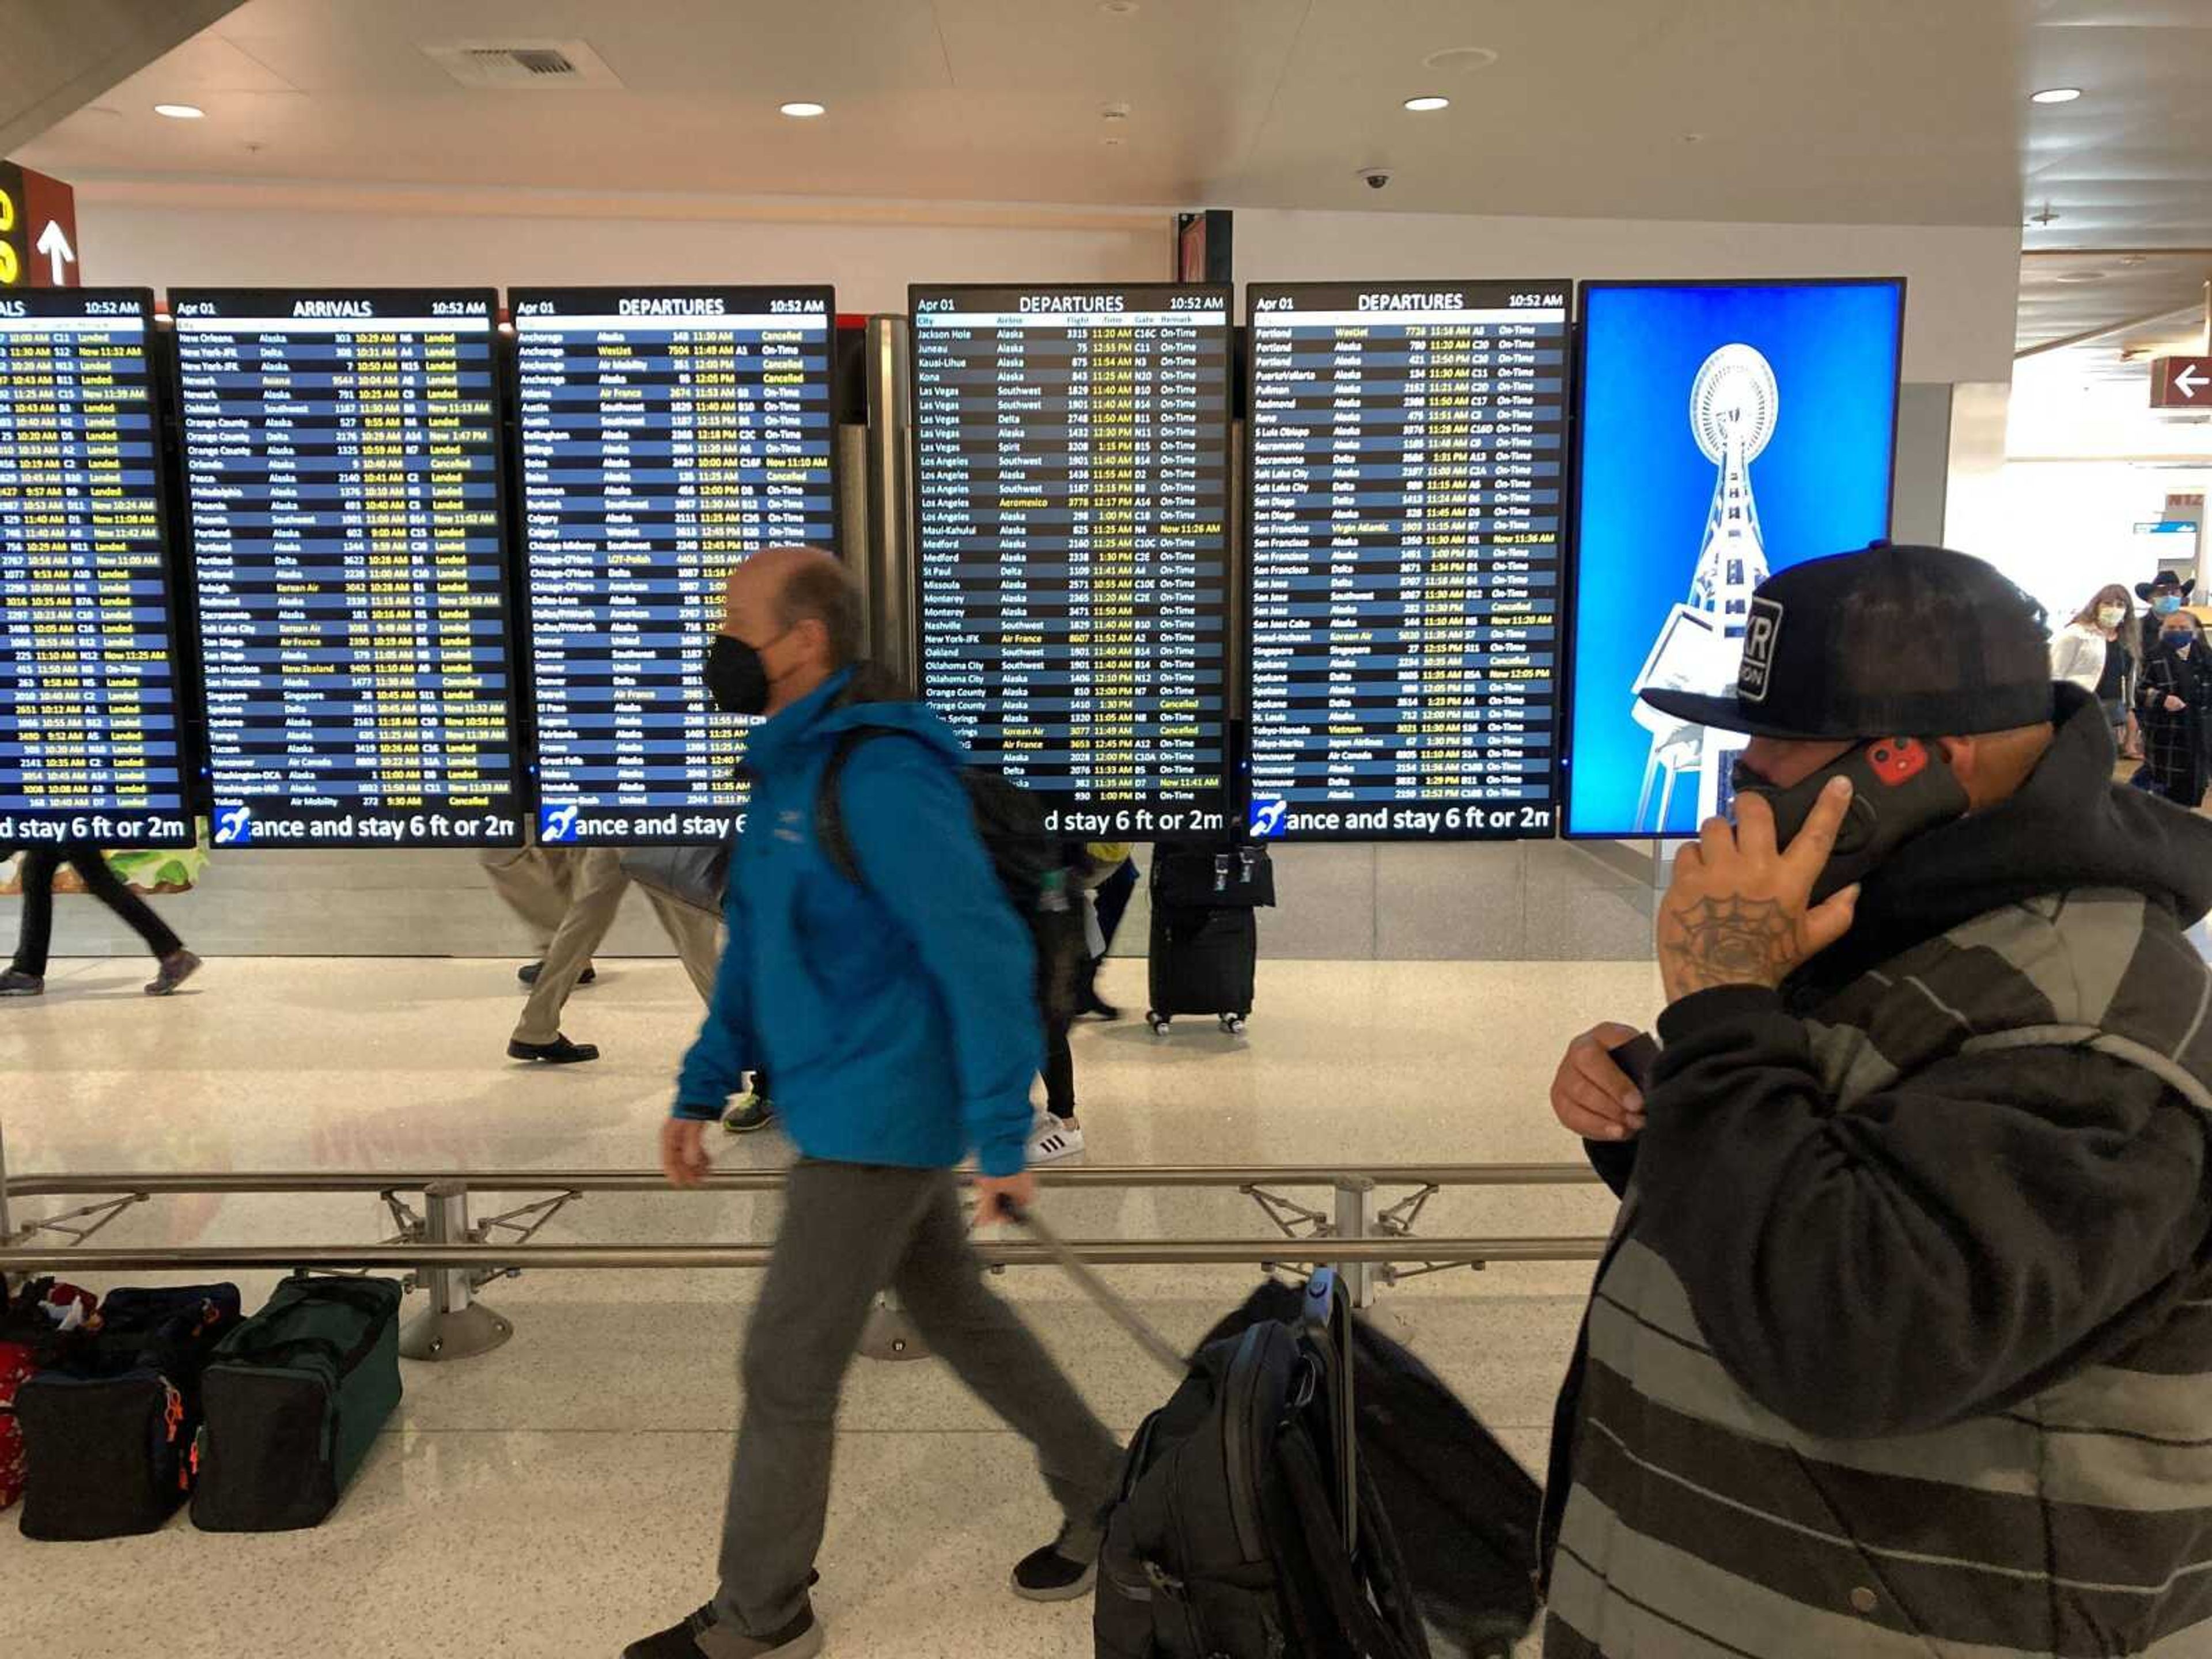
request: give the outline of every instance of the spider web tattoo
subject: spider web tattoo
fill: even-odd
[[[1668,934],[1661,945],[1682,970],[1705,986],[1741,983],[1778,985],[1800,958],[1798,924],[1778,900],[1733,896],[1699,899],[1669,919]]]

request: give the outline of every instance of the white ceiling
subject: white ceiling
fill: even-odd
[[[1094,0],[252,0],[48,131],[17,157],[67,178],[166,176],[1092,204],[1209,204],[1738,221],[2007,225],[2048,202],[2056,221],[2022,231],[2028,248],[2212,249],[2212,0],[1140,0],[1124,15]],[[2029,262],[2021,340],[2043,341],[2192,301],[2212,261],[2201,252],[2114,266],[2094,282],[2057,285]],[[422,48],[460,41],[586,41],[619,84],[509,93],[461,87]],[[1486,69],[1431,70],[1425,57],[1466,46],[1498,54]],[[2075,105],[2033,106],[2027,93],[2060,83],[2087,90]],[[152,115],[156,100],[198,103],[210,118],[178,124]],[[830,106],[826,119],[793,122],[775,105],[805,97]],[[1439,115],[1407,114],[1402,99],[1436,91],[1455,100]],[[1370,163],[1394,170],[1388,191],[1370,191],[1356,174]]]

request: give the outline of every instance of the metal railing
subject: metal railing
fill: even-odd
[[[666,1192],[659,1171],[493,1170],[97,1172],[10,1177],[0,1139],[0,1275],[63,1269],[82,1273],[234,1269],[398,1271],[428,1296],[428,1309],[409,1327],[402,1350],[421,1358],[456,1358],[495,1348],[513,1332],[511,1323],[475,1299],[483,1285],[532,1269],[757,1269],[767,1266],[774,1246],[767,1242],[541,1244],[532,1241],[555,1215],[587,1194]],[[1071,1248],[1091,1265],[1335,1265],[1358,1305],[1368,1305],[1377,1283],[1490,1262],[1595,1261],[1606,1241],[1587,1237],[1416,1237],[1413,1228],[1428,1201],[1447,1188],[1588,1185],[1596,1179],[1586,1165],[1565,1164],[1412,1164],[1369,1166],[1102,1165],[1038,1170],[1040,1186],[1055,1190],[1206,1189],[1237,1191],[1259,1205],[1278,1230],[1271,1238],[1075,1239]],[[88,1242],[130,1208],[167,1195],[368,1194],[381,1198],[398,1228],[395,1238],[360,1244],[116,1245]],[[722,1193],[779,1191],[787,1179],[782,1170],[714,1170],[698,1189]],[[979,1243],[979,1254],[992,1268],[1048,1264],[1052,1257],[1034,1242],[1007,1238]],[[486,1193],[547,1195],[472,1224],[469,1198]],[[11,1200],[88,1199],[82,1206],[15,1225]],[[921,1351],[908,1330],[879,1330],[868,1351],[902,1357]],[[1285,1196],[1281,1188],[1328,1188],[1333,1207],[1317,1209]],[[1378,1194],[1401,1189],[1405,1195],[1380,1208]]]

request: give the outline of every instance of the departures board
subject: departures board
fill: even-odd
[[[1361,840],[1550,836],[1555,829],[1570,283],[1468,281],[1249,287],[1249,831],[1256,839]]]
[[[172,294],[216,843],[218,847],[461,847],[520,844],[495,350],[495,297],[489,290],[181,290]]]
[[[540,840],[552,845],[705,844],[742,825],[746,791],[735,774],[750,720],[714,711],[702,686],[702,662],[722,615],[725,580],[738,562],[768,546],[806,546],[835,552],[837,539],[831,368],[836,307],[829,288],[682,288],[518,289],[509,295],[518,342],[518,410]]]
[[[1225,823],[1231,297],[1226,287],[1146,286],[912,289],[921,696],[956,727],[976,759],[1044,797],[1055,833],[1139,840],[1219,831]]]
[[[194,827],[185,806],[179,681],[174,666],[173,597],[164,549],[158,422],[152,371],[152,298],[146,290],[25,290],[0,295],[0,847],[86,840],[112,848],[191,846]]]

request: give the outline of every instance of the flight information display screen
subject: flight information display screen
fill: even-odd
[[[724,582],[734,565],[764,547],[799,545],[836,551],[836,515],[831,370],[836,306],[829,288],[696,288],[515,289],[509,295],[519,343],[518,404],[541,842],[579,845],[707,843],[742,825],[745,791],[734,775],[750,720],[715,712],[703,688],[701,665],[722,614]]]
[[[1555,830],[1570,291],[1567,282],[1465,282],[1250,286],[1249,831],[1255,838],[1377,840],[1551,836]]]
[[[451,847],[520,844],[495,360],[495,297],[489,290],[180,290],[171,295],[179,365],[183,447],[207,713],[215,844],[225,847]]]
[[[1218,831],[1225,824],[1228,451],[1231,343],[1230,291],[1224,287],[916,288],[911,290],[918,465],[921,692],[959,732],[977,759],[1044,796],[1056,832],[1139,840]]]
[[[88,840],[107,848],[191,846],[194,830],[185,805],[171,592],[164,553],[157,418],[151,371],[152,300],[145,290],[22,290],[0,295],[0,845]]]

